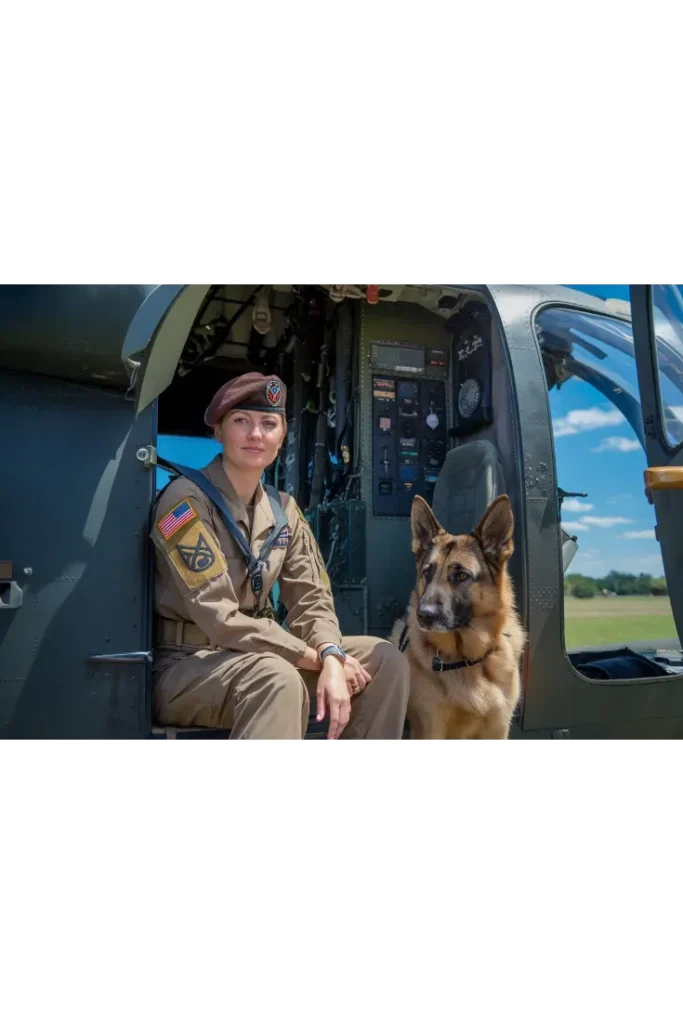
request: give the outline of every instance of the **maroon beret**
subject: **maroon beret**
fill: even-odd
[[[286,388],[283,382],[276,376],[265,376],[258,372],[250,372],[228,381],[215,394],[205,413],[205,423],[209,426],[214,426],[226,413],[235,408],[253,411],[280,413],[285,416]]]

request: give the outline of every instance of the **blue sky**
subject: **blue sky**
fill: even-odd
[[[554,428],[558,482],[565,490],[587,492],[587,498],[565,500],[562,521],[568,531],[578,537],[579,549],[568,570],[600,577],[613,570],[664,575],[658,541],[654,537],[655,515],[643,492],[643,471],[646,467],[645,455],[631,428],[618,411],[587,383],[574,378],[549,394]],[[160,455],[197,467],[205,465],[219,449],[218,444],[207,438],[159,437]],[[628,285],[571,285],[578,289],[603,298],[612,297],[629,300]],[[635,380],[635,366],[623,356],[618,368],[626,378]],[[160,488],[168,481],[167,473],[157,470],[157,484]]]
[[[565,500],[562,518],[566,531],[577,536],[579,549],[568,571],[602,577],[612,569],[627,572],[664,575],[659,545],[654,536],[655,515],[644,494],[643,472],[646,467],[645,454],[631,427],[618,411],[589,384],[574,378],[549,394],[554,428],[558,482],[565,490],[587,492],[587,498]],[[628,285],[570,285],[603,298],[612,297],[629,300]],[[635,384],[635,366],[623,356],[618,367],[623,376]]]
[[[630,301],[629,285],[567,285],[566,287],[574,288],[583,291],[600,298],[616,298]]]
[[[194,468],[201,468],[209,463],[220,450],[220,445],[214,439],[203,437],[189,437],[159,434],[158,439],[158,451],[160,456],[176,463]],[[158,491],[168,483],[170,476],[164,469],[156,468],[156,484]]]

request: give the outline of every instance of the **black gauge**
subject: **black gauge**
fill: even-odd
[[[458,408],[460,415],[464,418],[470,418],[479,406],[481,399],[481,387],[478,381],[474,378],[468,378],[462,383],[458,397]]]

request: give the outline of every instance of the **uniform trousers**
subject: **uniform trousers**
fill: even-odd
[[[156,650],[153,669],[155,717],[160,724],[170,726],[194,726],[230,729],[230,739],[302,739],[306,732],[311,702],[315,708],[317,673],[300,670],[275,653],[246,653],[203,648],[194,650],[166,645]],[[358,660],[373,679],[363,691],[351,699],[351,717],[340,738],[400,739],[403,731],[409,688],[409,666],[403,655],[388,641],[366,636],[343,638],[343,649]]]

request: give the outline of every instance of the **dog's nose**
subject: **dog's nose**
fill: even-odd
[[[422,604],[418,607],[417,614],[417,619],[422,627],[429,628],[436,622],[439,617],[440,613],[439,607],[434,604]]]

